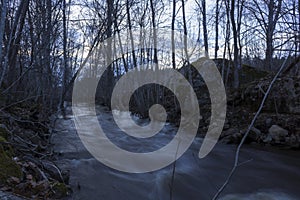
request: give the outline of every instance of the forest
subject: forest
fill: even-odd
[[[300,4],[298,0],[73,0],[1,0],[0,17],[0,199],[191,199],[266,199],[287,200],[299,199],[300,169]]]

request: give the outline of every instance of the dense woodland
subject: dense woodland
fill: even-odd
[[[205,99],[206,88],[196,80],[201,79],[190,66],[192,61],[204,56],[213,59],[218,66],[228,93],[229,116],[225,126],[226,132],[222,137],[229,143],[238,143],[243,135],[232,135],[232,128],[245,131],[253,116],[249,112],[256,112],[274,74],[283,66],[281,77],[265,107],[264,113],[256,126],[263,132],[267,133],[269,127],[265,126],[265,121],[269,118],[292,133],[297,146],[300,140],[298,123],[300,110],[299,105],[299,93],[300,15],[300,1],[293,0],[141,0],[1,0],[0,31],[0,144],[0,155],[9,161],[11,157],[19,157],[17,166],[12,162],[12,167],[21,168],[29,174],[37,174],[40,188],[26,194],[26,185],[12,191],[29,197],[33,193],[43,196],[64,196],[66,192],[61,183],[68,183],[63,179],[64,173],[47,168],[45,173],[38,170],[30,171],[44,165],[39,160],[53,156],[53,152],[48,147],[52,133],[50,115],[56,112],[65,113],[65,102],[71,102],[72,88],[76,77],[83,70],[82,80],[92,80],[100,74],[102,65],[109,65],[102,78],[98,88],[103,92],[97,100],[101,104],[109,106],[112,89],[118,79],[131,70],[145,64],[154,69],[173,68],[185,75],[198,94],[200,106],[210,104]],[[147,111],[152,104],[158,101],[165,105],[170,114],[168,120],[178,125],[179,108],[170,91],[154,85],[150,87],[151,93],[147,89],[137,91],[132,102],[131,110],[143,117],[148,117]],[[4,183],[13,188],[22,181],[20,173],[10,174],[0,166],[0,184]],[[163,30],[179,32],[183,46],[178,46],[173,34],[166,35],[164,41],[159,36]],[[271,139],[266,136],[251,135],[250,140],[266,143]],[[204,109],[204,124],[199,128],[206,131],[209,115],[209,107]],[[105,41],[106,51],[97,51]],[[166,44],[173,53],[162,50]],[[284,119],[280,117],[282,113],[288,116]],[[112,57],[106,57],[107,50]],[[109,42],[108,38],[114,38],[113,42]],[[291,146],[295,147],[295,142],[291,142]],[[189,37],[189,43],[184,36]],[[14,152],[9,149],[13,146]],[[50,180],[51,184],[44,182]],[[32,177],[26,178],[31,181]]]
[[[299,50],[300,8],[298,1],[246,1],[242,0],[220,1],[164,1],[158,0],[152,1],[116,1],[112,0],[102,1],[69,1],[65,0],[55,1],[34,1],[30,0],[18,1],[3,0],[1,4],[0,36],[2,49],[0,50],[1,66],[0,82],[4,107],[17,101],[26,99],[40,104],[43,111],[57,107],[66,98],[66,94],[72,89],[72,83],[88,52],[93,50],[99,43],[112,36],[118,36],[122,30],[129,30],[128,41],[119,41],[125,43],[135,45],[129,41],[135,40],[130,32],[132,28],[140,29],[144,28],[155,35],[155,28],[163,28],[181,31],[196,41],[194,45],[198,48],[205,50],[210,58],[221,58],[231,60],[233,65],[224,65],[223,68],[230,68],[234,73],[234,88],[239,86],[238,72],[244,63],[260,69],[269,70],[276,70],[279,66],[282,59],[298,56]],[[112,70],[118,71],[120,75],[139,64],[138,59],[139,52],[132,52],[123,63],[115,62]],[[159,63],[159,53],[153,48],[148,48],[149,62]],[[182,67],[186,58],[182,57],[178,64],[174,54],[171,67],[176,68]],[[97,76],[97,69],[89,76]],[[149,40],[149,44],[159,42]],[[148,42],[147,34],[143,39]]]

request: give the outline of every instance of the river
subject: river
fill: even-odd
[[[129,200],[148,200],[159,199],[163,200],[170,199],[170,191],[172,191],[172,199],[185,200],[207,200],[212,199],[217,190],[223,183],[232,167],[236,146],[232,145],[218,144],[209,155],[202,159],[198,159],[197,155],[202,142],[201,138],[196,137],[193,143],[187,151],[176,162],[175,174],[173,184],[172,181],[173,164],[157,171],[147,173],[135,174],[121,172],[110,168],[97,161],[86,149],[79,138],[74,125],[74,118],[71,114],[69,107],[67,119],[59,117],[55,123],[55,129],[59,131],[53,135],[54,151],[59,153],[56,163],[59,167],[70,171],[70,185],[73,192],[67,199],[96,200],[112,200],[116,199]],[[251,146],[244,146],[241,151],[240,160],[245,163],[239,167],[229,184],[219,198],[225,200],[249,199],[268,200],[295,200],[300,199],[300,151],[274,150],[267,148],[259,148]],[[144,140],[140,144],[129,136],[123,133],[114,123],[111,113],[103,107],[97,107],[99,122],[108,136],[116,142],[121,147],[131,151],[142,152],[146,147],[148,151],[166,145],[176,132],[177,128],[170,124],[166,124],[160,133],[151,140]],[[137,122],[141,124],[147,123],[147,121],[136,118]]]

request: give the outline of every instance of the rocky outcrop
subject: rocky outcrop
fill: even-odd
[[[271,90],[260,114],[254,125],[261,133],[256,134],[250,133],[247,140],[266,145],[282,146],[297,149],[299,149],[300,133],[299,125],[300,123],[300,76],[292,76],[289,74],[279,78],[274,84]],[[269,76],[264,78],[250,83],[243,86],[238,90],[232,91],[228,91],[228,113],[227,118],[229,122],[235,122],[230,125],[237,127],[243,134],[246,130],[258,109],[267,90],[272,80],[273,76]],[[229,141],[232,142],[237,140],[235,139]]]
[[[285,114],[300,114],[300,77],[296,76],[292,77],[291,76],[285,77],[280,78],[275,82],[266,102],[263,111],[266,112]],[[245,106],[253,111],[257,110],[260,105],[262,99],[271,81],[271,77],[263,79],[253,82],[241,88],[239,92],[230,97],[230,103],[232,104]]]

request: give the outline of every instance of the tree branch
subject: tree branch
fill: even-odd
[[[250,132],[250,131],[259,115],[269,94],[271,90],[273,85],[286,65],[287,59],[286,59],[280,68],[271,82],[265,94],[260,106],[247,130],[242,139],[236,150],[234,163],[232,168],[227,178],[223,184],[217,192],[213,198],[213,200],[217,200],[217,199],[222,192],[229,183],[229,182],[233,175],[239,165],[239,156],[241,148]],[[291,54],[291,51],[290,52]]]

